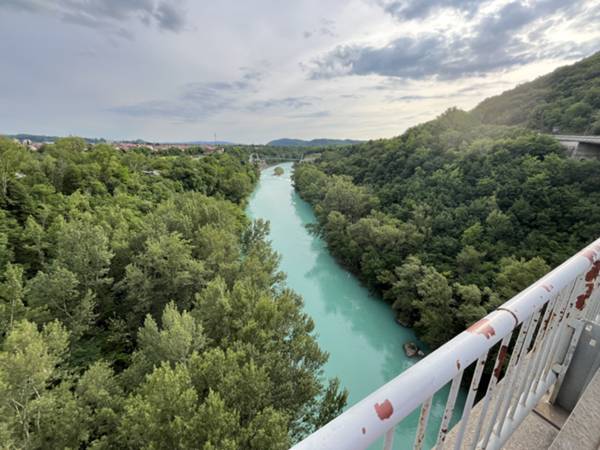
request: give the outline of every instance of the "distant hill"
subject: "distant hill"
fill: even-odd
[[[36,135],[26,134],[17,134],[15,135],[6,135],[6,137],[13,139],[17,139],[21,141],[27,139],[37,143],[40,142],[53,142],[59,139],[59,137],[55,136]]]
[[[497,96],[491,97],[480,103],[472,112],[484,123],[502,125],[516,125],[546,132],[588,134],[600,134],[600,51],[572,65],[561,67],[550,73],[535,80],[518,86]]]
[[[362,141],[346,139],[325,139],[325,138],[309,140],[295,139],[284,138],[271,141],[267,144],[268,146],[287,147],[317,147],[338,146],[358,144],[364,142]]]

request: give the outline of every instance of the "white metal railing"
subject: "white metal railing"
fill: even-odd
[[[454,449],[499,449],[546,392],[553,388],[550,401],[554,401],[569,365],[582,330],[582,319],[598,321],[600,314],[600,238],[580,252],[441,347],[293,447],[293,450],[365,449],[379,438],[384,437],[384,450],[392,449],[395,426],[421,405],[421,411],[414,443],[415,450],[423,447],[433,396],[448,383],[452,382],[441,424],[437,432],[436,449],[444,449],[456,400],[464,373],[471,364],[475,365],[461,419],[453,433]],[[472,425],[474,431],[469,443],[463,441],[475,399],[479,391],[486,393],[478,402],[479,414]],[[495,362],[489,381],[481,380],[488,357]]]

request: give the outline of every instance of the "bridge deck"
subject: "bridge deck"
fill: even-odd
[[[594,144],[600,145],[600,136],[570,135],[550,135],[559,141],[576,142]]]

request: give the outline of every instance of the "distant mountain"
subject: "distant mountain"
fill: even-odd
[[[325,139],[325,138],[309,140],[295,139],[284,138],[271,141],[267,144],[268,146],[285,147],[317,147],[338,146],[358,144],[364,142],[362,141],[346,139]]]
[[[483,101],[471,112],[484,123],[500,125],[516,125],[546,132],[565,134],[600,134],[600,51],[572,65],[562,67],[533,81],[520,85],[513,89]]]

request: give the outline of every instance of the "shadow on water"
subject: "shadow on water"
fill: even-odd
[[[274,176],[272,168],[262,171],[260,182],[249,202],[247,213],[251,219],[263,218],[270,221],[272,246],[281,256],[281,268],[287,275],[287,285],[304,297],[304,311],[311,316],[315,323],[315,329],[320,347],[329,353],[330,357],[324,368],[324,374],[327,378],[338,377],[349,392],[349,407],[413,365],[417,360],[406,358],[401,345],[408,341],[418,342],[412,330],[399,326],[395,321],[389,305],[371,293],[352,275],[339,265],[329,253],[323,240],[309,233],[305,226],[316,221],[311,207],[296,194],[291,183],[292,164],[288,163],[279,165],[286,171],[282,176]],[[418,417],[418,410],[403,421],[396,431],[395,449],[412,448]],[[426,446],[434,444],[448,391],[447,387],[434,398],[427,435]],[[464,402],[464,395],[460,395],[459,406]],[[457,408],[454,415],[459,416],[461,408]]]

